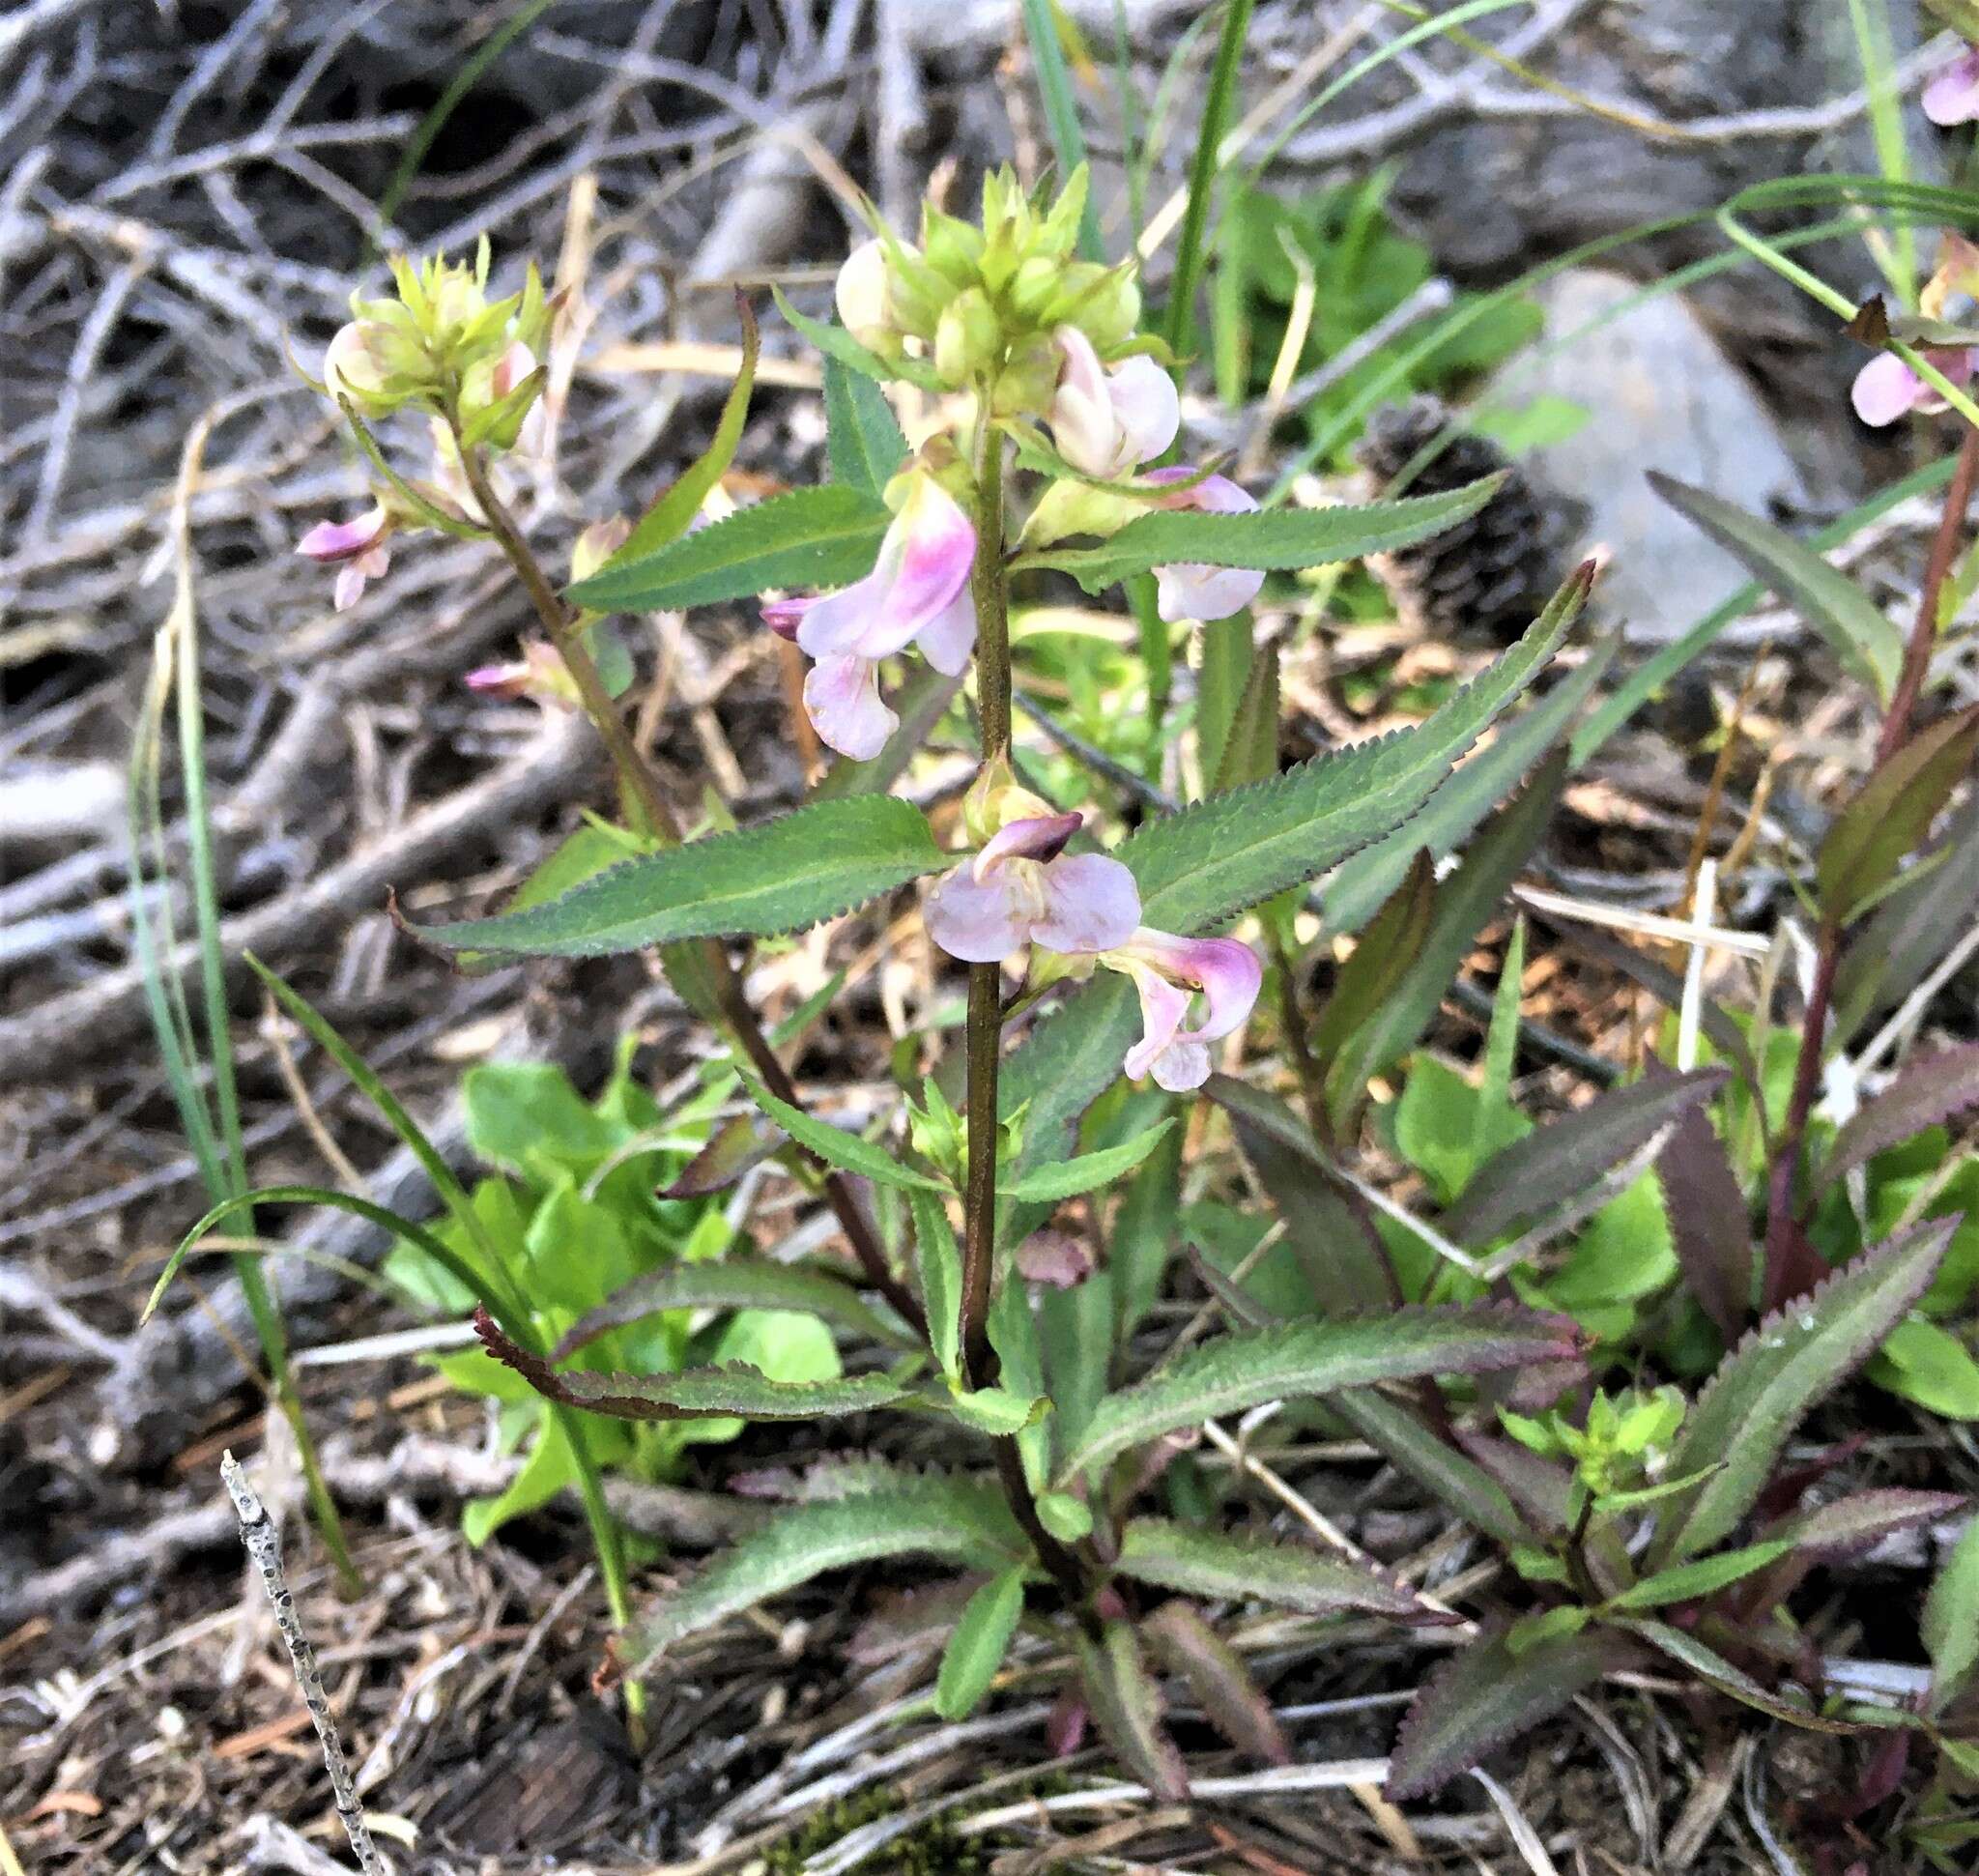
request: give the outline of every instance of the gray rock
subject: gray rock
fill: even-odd
[[[1600,592],[1632,638],[1658,642],[1679,635],[1748,577],[1737,562],[1657,499],[1645,477],[1653,469],[1761,512],[1805,503],[1803,481],[1776,422],[1742,373],[1725,357],[1696,313],[1678,295],[1662,295],[1626,312],[1546,356],[1512,362],[1492,393],[1514,406],[1543,395],[1564,399],[1593,413],[1576,434],[1527,458],[1526,469],[1540,490],[1585,511],[1568,545],[1576,555],[1598,552],[1610,561]],[[1555,277],[1539,295],[1552,342],[1598,320],[1640,288],[1624,275],[1576,269]]]

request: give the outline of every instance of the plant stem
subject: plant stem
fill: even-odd
[[[585,708],[605,742],[624,789],[639,803],[655,836],[669,846],[681,844],[679,825],[608,691],[574,619],[556,594],[526,538],[494,491],[479,451],[460,447],[468,482],[493,537],[512,566],[576,684]],[[773,1093],[792,1105],[802,1106],[797,1090],[756,1018],[724,945],[712,938],[694,945],[723,1018]],[[821,1174],[823,1194],[869,1281],[912,1327],[925,1325],[918,1301],[891,1270],[884,1249],[855,1194],[841,1174],[807,1154]]]
[[[1907,743],[1936,639],[1941,592],[1955,563],[1965,518],[1979,478],[1979,431],[1967,426],[1927,563],[1915,623],[1907,646],[1903,666],[1879,739],[1875,765],[1880,767]]]
[[[966,1036],[968,1151],[965,1185],[964,1278],[960,1329],[964,1369],[974,1385],[984,1384],[990,1366],[987,1327],[993,1282],[1000,1050],[1003,1016],[1000,967],[992,962],[970,966]],[[980,421],[976,466],[976,551],[969,583],[977,621],[978,710],[984,761],[989,762],[1007,751],[1011,731],[1011,687],[1001,435],[986,417]]]

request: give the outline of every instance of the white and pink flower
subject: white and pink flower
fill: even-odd
[[[1146,355],[1133,355],[1109,367],[1103,364],[1089,338],[1076,326],[1060,326],[1054,334],[1062,360],[1059,379],[1047,417],[1059,453],[1079,472],[1103,479],[1114,479],[1167,450],[1181,423],[1178,394],[1169,374]]]
[[[1159,615],[1166,622],[1219,620],[1235,614],[1255,600],[1265,576],[1258,570],[1195,563],[1182,563],[1156,568]],[[1255,512],[1260,505],[1235,482],[1218,474],[1203,476],[1190,467],[1177,466],[1150,471],[1145,479],[1161,484],[1186,483],[1160,501],[1162,507],[1226,515]]]
[[[1141,903],[1133,877],[1124,864],[1104,854],[1069,854],[1063,850],[1084,823],[1080,813],[1025,817],[1007,822],[970,861],[944,878],[928,895],[925,919],[930,936],[947,954],[968,963],[998,963],[1029,942],[1071,956],[1103,953],[1127,942],[1137,929]]]
[[[873,573],[853,585],[822,597],[777,600],[763,607],[765,621],[817,660],[803,689],[806,710],[821,741],[855,761],[876,757],[899,722],[878,693],[878,662],[915,644],[936,670],[957,677],[965,669],[976,639],[976,619],[967,585],[976,544],[975,529],[958,503],[927,473],[916,473],[883,539]]]
[[[1852,383],[1851,403],[1860,420],[1874,427],[1887,427],[1910,414],[1938,414],[1950,408],[1939,392],[1922,380],[1899,355],[1883,352],[1864,365]],[[1963,389],[1979,370],[1979,351],[1969,348],[1936,348],[1923,354],[1951,383]]]
[[[1949,128],[1979,120],[1979,47],[1969,47],[1951,64],[1936,73],[1926,85],[1921,95],[1924,113],[1934,124]]]
[[[332,604],[337,612],[348,610],[357,603],[369,580],[383,577],[389,565],[388,539],[395,526],[392,517],[382,504],[375,504],[365,514],[344,522],[323,522],[308,530],[298,543],[295,551],[323,564],[337,566]]]
[[[1141,926],[1124,942],[1101,954],[1098,963],[1131,976],[1140,998],[1144,1035],[1124,1059],[1125,1074],[1135,1080],[1151,1075],[1159,1086],[1175,1093],[1199,1087],[1212,1071],[1208,1043],[1231,1035],[1248,1021],[1262,984],[1262,966],[1249,945],[1233,938],[1190,939]],[[1184,1026],[1198,995],[1202,1000],[1202,1017],[1192,1028]]]
[[[524,643],[522,659],[480,667],[466,673],[462,680],[467,688],[480,695],[508,700],[530,698],[564,708],[574,708],[582,702],[576,683],[560,652],[546,640],[531,639]]]

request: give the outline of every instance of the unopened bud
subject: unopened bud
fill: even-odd
[[[982,231],[968,223],[931,208],[924,211],[922,251],[928,265],[959,291],[977,285],[980,279],[980,266],[986,243]]]
[[[1037,417],[1047,413],[1054,397],[1062,358],[1054,341],[1047,332],[1036,332],[1011,346],[992,390],[992,415],[999,417]]]
[[[526,641],[523,659],[474,669],[464,676],[464,684],[477,694],[511,700],[526,698],[566,708],[574,708],[582,702],[578,688],[560,653],[545,640]]]
[[[573,544],[571,556],[571,579],[573,584],[588,579],[624,544],[632,533],[631,522],[621,515],[588,525]]]
[[[985,291],[973,288],[954,299],[941,314],[935,335],[934,361],[937,372],[946,384],[958,389],[977,381],[1000,362],[1004,345],[1001,324]]]
[[[892,337],[890,293],[886,249],[882,242],[875,237],[856,246],[839,270],[835,286],[835,304],[841,324],[860,343],[874,350]]]

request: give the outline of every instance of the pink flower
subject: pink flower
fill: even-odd
[[[973,860],[943,879],[929,894],[925,915],[929,935],[948,954],[969,963],[998,963],[1028,941],[1060,953],[1094,954],[1125,943],[1136,930],[1141,908],[1133,876],[1122,862],[1101,854],[1067,854],[1063,848],[1083,823],[1083,816],[1075,812],[1008,821],[985,845]]]
[[[1233,1033],[1247,1022],[1262,983],[1262,965],[1248,945],[1231,938],[1188,939],[1142,926],[1125,942],[1104,953],[1098,962],[1132,977],[1139,994],[1145,1033],[1125,1058],[1125,1074],[1137,1080],[1150,1074],[1161,1087],[1178,1093],[1200,1086],[1211,1071],[1207,1043]],[[1196,1028],[1182,1027],[1197,992],[1205,998],[1205,1015]]]
[[[462,681],[471,691],[510,701],[527,697],[570,709],[582,702],[565,661],[556,648],[544,640],[525,641],[523,659],[480,667],[467,673]]]
[[[388,570],[389,557],[387,541],[393,531],[393,520],[382,504],[376,504],[364,515],[340,523],[324,522],[310,529],[298,543],[296,551],[321,563],[338,566],[333,592],[334,610],[346,611],[356,604],[369,580],[382,577]]]
[[[1175,439],[1180,419],[1179,400],[1171,377],[1147,356],[1133,355],[1110,368],[1103,365],[1089,338],[1076,326],[1058,327],[1054,336],[1064,362],[1047,418],[1060,454],[1078,471],[1102,479],[1114,479],[1165,450]]]
[[[975,641],[976,620],[967,585],[976,544],[975,530],[959,505],[930,475],[912,475],[905,500],[886,533],[873,573],[851,586],[820,598],[774,601],[763,612],[772,628],[794,639],[817,662],[805,682],[805,707],[824,743],[856,761],[876,757],[899,722],[879,697],[878,662],[915,643],[936,671],[958,677],[965,668]]]
[[[1090,1244],[1065,1231],[1046,1227],[1030,1234],[1019,1245],[1015,1255],[1017,1271],[1026,1281],[1061,1290],[1074,1288],[1085,1281],[1096,1265]]]
[[[1933,123],[1946,128],[1979,120],[1979,47],[1968,47],[1958,59],[1936,74],[1925,86],[1922,96],[1923,111]]]
[[[1939,393],[1916,375],[1909,365],[1894,353],[1883,353],[1871,360],[1856,375],[1851,391],[1852,406],[1863,422],[1876,427],[1889,426],[1910,413],[1936,414],[1949,408]],[[1954,384],[1963,387],[1973,378],[1979,358],[1972,348],[1928,349],[1923,355]]]
[[[1254,600],[1263,584],[1264,573],[1252,569],[1220,567],[1200,563],[1182,563],[1157,568],[1159,616],[1166,622],[1218,620],[1231,616]],[[1256,512],[1259,504],[1233,481],[1219,475],[1203,476],[1161,502],[1161,506],[1217,514]],[[1185,482],[1199,473],[1185,465],[1149,471],[1146,480],[1162,483]]]

